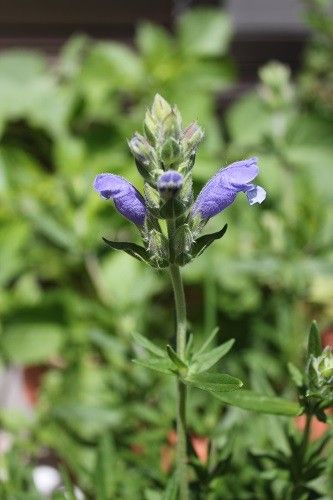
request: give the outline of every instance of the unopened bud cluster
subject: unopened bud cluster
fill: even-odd
[[[269,63],[259,70],[259,76],[262,83],[260,89],[260,93],[267,106],[273,111],[277,111],[289,107],[294,97],[294,90],[290,80],[291,74],[289,68],[281,63],[273,61]]]
[[[143,235],[152,259],[158,265],[162,267],[169,263],[168,248],[168,243],[155,219],[175,219],[178,232],[183,232],[184,219],[193,202],[192,183],[192,177],[191,173],[198,147],[204,136],[202,129],[195,123],[190,124],[187,128],[183,128],[181,116],[176,106],[171,107],[167,101],[157,94],[151,108],[146,111],[143,127],[143,135],[137,132],[128,143],[135,160],[139,172],[144,179],[144,190],[145,200],[149,214],[143,229]],[[187,224],[185,231],[190,232],[189,226]],[[175,256],[177,259],[177,248]]]
[[[192,186],[192,172],[198,147],[203,138],[203,130],[194,122],[184,129],[179,111],[159,95],[156,95],[151,108],[147,110],[144,121],[142,134],[136,132],[128,144],[135,160],[139,172],[144,180],[144,193],[140,193],[133,185],[121,176],[111,173],[101,173],[95,178],[94,189],[105,199],[113,201],[117,210],[140,229],[143,240],[144,248],[129,242],[113,242],[105,240],[111,247],[123,250],[139,260],[143,260],[155,267],[166,267],[172,263],[184,265],[204,251],[211,243],[225,234],[226,226],[220,231],[209,235],[200,236],[203,228],[209,219],[218,214],[234,202],[238,193],[245,193],[250,205],[262,202],[266,196],[265,189],[252,183],[259,172],[256,157],[239,161],[217,171],[194,200]],[[160,222],[164,219],[166,224]]]
[[[317,357],[313,356],[310,357],[308,368],[308,375],[313,387],[317,389],[321,389],[330,390],[333,392],[333,354],[331,346],[327,346],[323,351],[321,355]]]

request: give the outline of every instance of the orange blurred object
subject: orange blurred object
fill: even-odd
[[[310,440],[313,441],[318,439],[322,437],[326,432],[329,428],[328,424],[320,421],[315,417],[312,418],[310,429]],[[305,427],[306,417],[305,415],[302,415],[295,418],[295,424],[297,429],[301,431],[303,431]],[[331,410],[330,413],[332,412]]]
[[[168,444],[164,446],[161,450],[161,468],[163,472],[167,473],[170,471],[175,460],[176,451],[175,449],[177,442],[177,434],[174,429],[169,431],[167,438]],[[208,460],[209,444],[209,438],[204,436],[200,436],[193,434],[190,437],[191,443],[197,457],[202,464],[206,464]]]

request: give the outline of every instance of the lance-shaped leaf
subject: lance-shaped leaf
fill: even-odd
[[[213,242],[214,241],[223,237],[226,232],[228,226],[226,223],[223,228],[221,230],[214,233],[204,235],[197,239],[192,248],[192,258],[200,256]]]
[[[293,381],[297,387],[301,387],[303,384],[304,383],[302,374],[298,369],[293,363],[289,362],[288,365],[288,369],[291,377]]]
[[[132,335],[135,341],[144,348],[153,354],[161,358],[165,358],[165,352],[145,337],[140,334],[137,332],[133,332]]]
[[[172,375],[175,373],[175,368],[173,363],[167,359],[155,358],[147,358],[143,359],[133,359],[132,361],[137,364],[146,368],[162,373]]]
[[[303,408],[298,403],[281,398],[262,395],[249,390],[238,390],[227,394],[225,393],[218,393],[215,391],[211,391],[213,395],[225,403],[234,406],[247,410],[256,411],[254,412],[290,416],[296,416],[302,414]]]
[[[315,358],[316,357],[320,356],[322,351],[320,338],[319,331],[316,321],[313,321],[311,325],[311,326],[308,339],[308,356],[309,358],[312,354]]]
[[[134,243],[128,242],[124,242],[110,241],[103,237],[103,241],[112,248],[116,250],[121,250],[140,261],[147,262],[145,263],[150,263],[148,251],[143,247]]]
[[[175,366],[179,369],[187,369],[187,365],[182,361],[178,355],[170,345],[167,345],[166,350],[167,348],[167,353],[170,359]]]
[[[229,352],[232,347],[234,343],[234,339],[230,339],[230,340],[215,348],[209,351],[194,355],[191,365],[190,369],[190,373],[200,373],[208,370],[220,360],[224,356]]]
[[[243,385],[242,381],[238,379],[227,374],[210,372],[189,375],[184,378],[184,382],[189,385],[216,394],[237,390]]]

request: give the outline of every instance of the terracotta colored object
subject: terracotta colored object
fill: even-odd
[[[330,346],[332,346],[333,348],[333,325],[331,325],[321,332],[321,339],[323,347]]]
[[[161,458],[160,465],[163,472],[167,473],[170,471],[175,460],[176,453],[177,435],[176,430],[170,430],[167,437],[167,443],[161,450]],[[197,457],[202,464],[206,464],[208,460],[209,444],[209,438],[202,436],[198,436],[193,433],[190,437],[192,446],[195,452]]]
[[[49,367],[45,365],[38,365],[34,366],[30,366],[24,367],[23,371],[23,375],[24,391],[27,399],[31,406],[35,406],[38,401],[39,392],[42,381],[44,374],[48,371]]]
[[[327,423],[321,422],[315,417],[314,416],[311,423],[310,432],[310,440],[314,441],[315,440],[321,438],[326,432],[329,428],[329,426]],[[305,427],[306,417],[305,415],[302,415],[295,418],[295,424],[298,430],[303,431]]]

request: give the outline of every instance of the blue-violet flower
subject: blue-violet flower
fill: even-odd
[[[258,174],[259,170],[256,157],[245,160],[236,162],[225,168],[220,169],[215,176],[213,176],[203,188],[197,198],[192,209],[192,216],[199,215],[202,219],[207,220],[220,212],[234,202],[236,195],[240,192],[244,192],[248,199],[250,205],[257,203],[262,203],[266,197],[266,191],[261,187],[250,183]]]
[[[120,176],[108,173],[98,174],[95,179],[94,184],[94,188],[104,199],[112,199],[118,211],[126,218],[138,225],[143,225],[147,211],[145,201],[141,194],[139,192],[132,184],[122,177]]]
[[[158,179],[157,184],[158,190],[161,192],[171,192],[175,193],[181,188],[184,180],[184,178],[182,174],[174,170],[168,170],[161,175]]]

